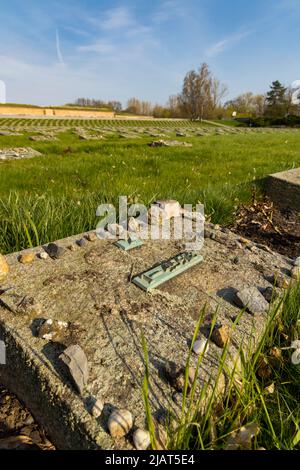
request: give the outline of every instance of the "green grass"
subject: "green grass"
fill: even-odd
[[[157,138],[143,135],[139,138],[122,139],[116,133],[101,141],[82,141],[70,131],[59,134],[57,142],[33,142],[28,139],[34,132],[22,136],[0,137],[0,148],[30,146],[41,152],[43,156],[28,160],[0,163],[0,252],[6,253],[22,249],[38,242],[43,243],[94,228],[96,223],[95,211],[99,204],[104,202],[117,203],[118,195],[127,195],[130,199],[149,205],[154,200],[160,198],[173,198],[185,203],[204,202],[207,214],[217,223],[230,223],[234,209],[241,203],[249,200],[253,183],[263,188],[263,178],[270,173],[300,166],[300,132],[293,131],[256,134],[216,135],[217,128],[210,128],[211,135],[200,137],[176,137],[175,130],[185,128],[188,134],[190,129],[200,128],[200,124],[186,121],[151,122],[131,121],[63,120],[73,127],[80,125],[92,129],[96,126],[135,127],[168,129],[170,133],[165,139],[172,138],[193,143],[193,148],[151,148],[146,144]],[[23,129],[35,126],[48,128],[61,126],[62,120],[1,119],[0,126]]]
[[[185,388],[183,395],[182,413],[177,416],[172,415],[166,428],[168,437],[166,445],[168,449],[185,450],[215,450],[227,448],[229,438],[243,427],[254,426],[259,430],[254,440],[248,442],[248,447],[253,449],[282,450],[300,450],[300,366],[292,364],[291,357],[294,350],[289,349],[291,342],[300,337],[300,283],[294,282],[285,295],[270,311],[268,323],[264,334],[256,349],[246,358],[244,352],[240,349],[241,367],[239,373],[234,369],[229,371],[225,365],[227,350],[226,346],[220,360],[219,372],[215,383],[211,384],[209,401],[207,385],[203,387],[197,394],[195,381],[188,396],[187,391],[187,381],[190,355],[203,315],[199,320],[187,359]],[[147,348],[143,340],[146,370],[143,386],[143,394],[152,448],[156,448],[156,437],[148,395],[151,384]],[[223,369],[227,375],[228,381],[227,391],[221,399],[217,393],[218,378]],[[269,376],[262,378],[258,372],[263,358],[268,363]],[[271,352],[273,348],[281,352],[281,357],[275,361]],[[275,388],[272,394],[268,392],[270,385]],[[201,355],[197,364],[199,368],[203,358]]]

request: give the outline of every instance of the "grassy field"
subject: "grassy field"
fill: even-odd
[[[188,123],[184,121],[123,121],[119,121],[38,119],[0,119],[0,128],[22,131],[23,136],[0,136],[0,148],[29,146],[41,152],[43,156],[27,160],[0,162],[0,252],[6,253],[49,241],[94,228],[96,223],[95,211],[99,203],[105,202],[116,203],[119,195],[127,195],[130,201],[137,201],[147,204],[158,198],[174,198],[183,203],[195,204],[199,201],[205,204],[206,212],[214,222],[229,223],[236,207],[242,202],[249,200],[253,184],[263,187],[263,178],[270,173],[300,166],[300,132],[284,130],[264,131],[231,130],[219,136],[216,126],[201,127],[200,123]],[[34,130],[58,129],[63,130],[54,142],[32,142],[28,137],[35,134]],[[192,143],[192,147],[150,148],[147,143],[161,138],[166,140],[171,139]],[[90,133],[105,129],[105,138],[98,140],[82,140],[73,132],[76,127],[86,128]],[[166,132],[166,137],[150,137],[151,128],[158,132]],[[187,137],[176,137],[176,129],[187,133]],[[195,132],[205,128],[208,134],[198,137]],[[131,134],[120,137],[125,128]]]

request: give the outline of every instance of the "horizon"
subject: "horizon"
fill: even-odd
[[[295,0],[254,0],[250,5],[233,0],[229,3],[218,0],[187,0],[183,6],[178,0],[153,1],[151,5],[134,0],[122,2],[87,0],[84,8],[79,0],[49,1],[46,6],[35,0],[28,0],[25,4],[19,0],[12,0],[2,5],[2,18],[0,58],[0,79],[6,83],[7,103],[25,103],[42,106],[57,106],[72,102],[79,97],[121,101],[123,105],[133,96],[154,103],[165,104],[169,96],[180,92],[184,76],[189,70],[198,68],[202,62],[207,62],[212,72],[229,90],[225,100],[229,100],[244,92],[265,93],[273,80],[279,80],[286,86],[300,78],[297,42],[300,13],[300,4]]]

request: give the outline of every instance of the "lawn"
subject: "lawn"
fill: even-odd
[[[191,132],[202,129],[200,124],[188,124],[184,121],[166,122],[122,122],[122,128],[135,129],[156,127],[156,132],[170,130],[166,137],[154,137],[142,134],[122,139],[116,131],[101,140],[81,140],[70,127],[80,126],[92,129],[96,126],[117,126],[115,121],[101,121],[1,119],[0,126],[27,130],[23,136],[0,136],[0,148],[29,146],[41,152],[43,156],[27,160],[20,160],[0,163],[0,252],[6,253],[94,228],[96,223],[95,210],[99,204],[104,202],[117,203],[118,195],[127,195],[130,201],[138,201],[147,205],[157,198],[173,198],[185,203],[203,202],[207,213],[214,222],[229,223],[235,209],[240,203],[249,200],[253,184],[263,189],[264,178],[267,174],[300,166],[300,132],[279,130],[218,135],[215,127],[208,127],[209,135],[197,136]],[[35,134],[29,129],[35,126],[58,126],[67,122],[70,128],[57,136],[58,140],[53,142],[34,142],[29,140],[29,135]],[[192,143],[193,147],[150,148],[147,143],[162,138]],[[176,130],[183,128],[187,133],[187,137],[176,137]]]

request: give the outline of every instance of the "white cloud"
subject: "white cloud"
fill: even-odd
[[[82,46],[79,46],[78,49],[81,52],[93,52],[103,54],[110,54],[116,50],[116,46],[113,44],[106,41],[99,41],[95,43]]]
[[[127,7],[118,7],[106,11],[104,15],[104,19],[100,20],[100,24],[101,28],[108,31],[120,29],[129,27],[129,26],[133,25],[134,21],[130,12]]]
[[[152,18],[154,22],[161,23],[169,21],[174,19],[175,18],[182,17],[186,15],[186,8],[183,3],[180,3],[176,0],[166,0],[161,3],[161,4],[157,10],[154,14]]]
[[[61,49],[60,44],[60,39],[58,29],[56,29],[56,46],[57,56],[58,60],[61,65],[64,65],[64,60]]]
[[[249,36],[249,35],[253,33],[253,31],[246,31],[223,39],[210,46],[205,52],[206,57],[214,57],[237,44],[245,38]]]

